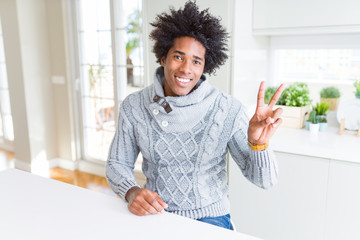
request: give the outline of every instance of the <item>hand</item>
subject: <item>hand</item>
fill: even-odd
[[[275,132],[278,127],[282,122],[282,118],[279,118],[283,110],[279,108],[275,110],[272,110],[273,106],[275,105],[282,93],[285,87],[282,83],[273,96],[268,105],[264,104],[265,82],[261,82],[258,94],[257,101],[257,105],[256,110],[254,116],[250,119],[249,123],[248,134],[248,139],[251,143],[256,144],[263,144],[269,141],[272,136]]]
[[[125,196],[129,203],[128,206],[129,211],[136,215],[141,216],[145,215],[156,214],[160,212],[164,212],[164,209],[168,207],[168,205],[159,197],[157,193],[144,188],[134,187],[132,187],[126,194],[126,196]]]

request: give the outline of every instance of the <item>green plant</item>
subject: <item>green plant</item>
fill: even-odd
[[[100,81],[103,76],[102,77],[104,68],[106,67],[100,64],[89,64],[89,68],[88,70],[89,76],[89,80],[90,90],[93,91],[95,87],[96,84]]]
[[[133,50],[139,47],[139,38],[133,37],[131,38],[130,38],[126,44],[126,55],[129,59],[131,53],[132,53]]]
[[[279,100],[280,105],[291,106],[295,106],[299,107],[306,106],[312,103],[309,97],[309,91],[308,87],[306,83],[294,83],[286,88],[283,93]]]
[[[318,117],[318,122],[321,123],[327,123],[327,118],[325,117],[320,117],[319,119]]]
[[[139,36],[141,32],[141,13],[139,10],[135,10],[132,14],[130,14],[128,18],[128,22],[129,22],[126,28],[127,33],[129,38],[127,43],[126,46],[126,56],[129,57],[133,50],[139,47],[140,45],[140,36]]]
[[[275,93],[277,89],[277,87],[268,87],[269,88],[266,88],[265,92],[264,101],[266,104],[270,104],[269,103],[272,97]]]
[[[279,101],[284,101],[286,106],[297,106],[299,107],[306,106],[312,103],[309,97],[309,91],[308,87],[306,83],[294,83],[285,89],[283,93],[282,98],[279,99]]]
[[[360,98],[360,81],[358,80],[356,80],[354,84],[355,90],[356,88],[355,94],[356,98]]]
[[[319,102],[321,103],[317,103],[315,107],[314,105],[312,108],[316,113],[316,118],[317,118],[319,123],[327,123],[327,121],[326,114],[329,108],[329,104],[325,102]]]
[[[326,115],[327,112],[329,108],[329,104],[324,102],[319,102],[321,103],[317,103],[316,106],[313,106],[313,110],[316,111],[316,115],[318,115],[322,116]]]
[[[285,88],[282,94],[279,98],[276,104],[278,105],[293,106],[299,107],[306,106],[310,104],[311,104],[311,100],[309,96],[309,91],[308,87],[306,83],[295,83]],[[277,89],[277,87],[268,87],[265,92],[264,102],[268,104],[271,98]]]
[[[309,117],[309,121],[314,124],[317,124],[318,122],[318,120],[316,116],[316,111],[312,110],[314,111],[311,111]]]
[[[320,97],[323,98],[339,98],[340,96],[340,92],[338,88],[334,87],[325,87],[327,88],[323,88],[320,93]]]
[[[134,65],[131,56],[132,53],[135,49],[140,47],[141,21],[141,11],[137,9],[132,13],[128,16],[128,24],[126,27],[126,29],[128,40],[126,44],[126,53],[127,75],[127,83],[130,85],[134,85],[134,76],[133,69]]]

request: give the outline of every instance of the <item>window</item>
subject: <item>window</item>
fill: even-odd
[[[146,84],[144,80],[142,35],[141,31],[142,19],[141,1],[109,0],[78,0],[76,5],[77,33],[79,72],[80,79],[79,100],[81,111],[82,147],[83,159],[105,160],[107,156],[109,147],[116,128],[117,110],[120,103],[127,95],[143,88]]]
[[[12,116],[11,112],[9,92],[5,58],[4,50],[3,37],[1,26],[1,21],[0,24],[0,143],[3,147],[12,149],[12,143],[14,139],[13,126]]]
[[[277,64],[278,78],[280,82],[308,82],[329,83],[338,84],[352,82],[360,76],[360,49],[281,49],[276,51]]]
[[[314,103],[320,100],[320,92],[323,87],[331,86],[335,86],[340,89],[342,101],[353,97],[353,84],[356,79],[360,79],[360,34],[333,34],[335,35],[303,36],[278,36],[270,38],[270,60],[271,82],[274,86],[282,83],[305,82],[309,85],[310,93],[310,97]]]

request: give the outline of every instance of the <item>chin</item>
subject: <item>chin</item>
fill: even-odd
[[[176,95],[179,96],[183,96],[187,95],[192,91],[179,91],[181,92],[177,92]]]

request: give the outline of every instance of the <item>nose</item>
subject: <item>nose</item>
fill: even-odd
[[[187,59],[185,59],[182,63],[179,70],[184,73],[187,74],[191,72],[191,60]]]

